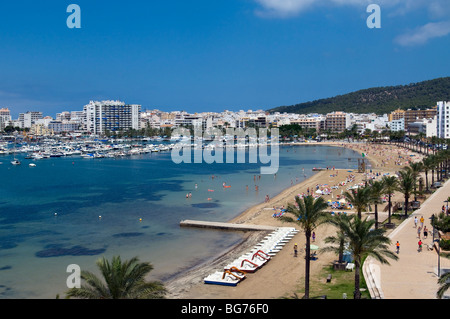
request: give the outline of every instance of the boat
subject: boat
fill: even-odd
[[[206,284],[210,284],[228,286],[236,286],[241,280],[245,279],[245,275],[241,274],[238,271],[239,275],[235,274],[232,270],[226,270],[222,272],[218,271],[204,278],[204,283]]]
[[[36,164],[32,163],[31,164],[30,162],[29,167],[36,167]]]
[[[17,165],[21,165],[21,162],[20,161],[16,159],[16,140],[15,138],[14,145],[14,158],[11,162],[11,164],[17,166]]]
[[[39,154],[35,154],[31,157],[36,160],[42,159],[45,157],[43,155]]]

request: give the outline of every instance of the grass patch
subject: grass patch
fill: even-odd
[[[318,276],[310,279],[310,299],[316,299],[320,298],[326,294],[327,299],[343,299],[343,294],[347,294],[347,299],[353,299],[354,285],[354,278],[355,274],[354,271],[334,270],[332,264],[323,268]],[[366,288],[364,278],[361,273],[360,284],[362,298],[367,299],[371,298],[369,293]],[[301,298],[304,294],[304,290],[298,290],[293,297],[296,298]],[[327,283],[327,278],[330,273],[332,278],[330,283]]]

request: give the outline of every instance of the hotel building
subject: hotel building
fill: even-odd
[[[390,113],[389,117],[389,121],[393,121],[397,120],[404,119],[404,129],[405,131],[409,131],[409,125],[412,123],[425,119],[433,119],[436,115],[436,108],[430,108],[432,109],[418,110],[403,110],[399,109]]]
[[[342,112],[333,112],[327,114],[325,120],[325,129],[330,131],[339,133],[344,131],[351,126],[350,118],[350,114]]]
[[[44,113],[35,111],[36,112],[32,112],[20,113],[19,116],[19,127],[22,128],[31,128],[34,123],[35,125],[38,120],[43,118],[43,114]]]
[[[128,105],[120,101],[113,101],[92,101],[87,105],[84,106],[84,111],[85,115],[84,122],[84,129],[88,132],[97,135],[105,134],[107,131],[112,132],[124,131],[130,129],[134,129],[138,130],[140,127],[140,119],[141,105]]]
[[[450,137],[450,102],[447,102],[441,101],[437,103],[437,136],[438,138],[442,138],[449,139]]]
[[[3,108],[1,109],[0,110],[0,130],[3,130],[9,123],[12,119],[10,114],[10,110],[7,108]]]

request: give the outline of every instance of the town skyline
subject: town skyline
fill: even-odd
[[[8,107],[17,115],[29,110],[40,109],[46,114],[55,114],[61,109],[78,109],[91,100],[118,99],[168,111],[184,109],[188,112],[213,110],[266,109],[329,97],[371,87],[406,84],[449,75],[450,68],[447,62],[450,5],[444,0],[422,1],[399,0],[393,1],[377,1],[381,10],[381,28],[369,29],[366,23],[370,13],[366,11],[369,2],[362,0],[325,0],[320,3],[302,0],[265,0],[197,1],[146,2],[135,6],[116,0],[107,2],[79,0],[74,2],[81,8],[81,29],[69,29],[66,24],[68,3],[52,0],[41,3],[29,0],[22,0],[2,4],[0,22],[2,33],[0,92],[0,107]]]
[[[211,128],[269,128],[273,127],[277,128],[290,125],[296,125],[304,129],[320,133],[328,132],[333,133],[339,133],[356,128],[357,132],[361,134],[367,130],[380,133],[384,131],[403,132],[410,134],[421,134],[426,137],[450,138],[450,132],[448,120],[450,109],[450,102],[444,101],[438,101],[435,106],[425,109],[411,109],[405,110],[399,109],[382,115],[378,115],[372,112],[366,113],[358,113],[335,111],[324,114],[318,113],[303,114],[283,112],[276,112],[270,113],[263,110],[249,110],[214,112],[215,111],[190,113],[185,111],[176,111],[166,112],[158,109],[148,110],[137,104],[128,104],[122,101],[113,100],[91,101],[80,110],[64,111],[57,113],[55,119],[50,116],[45,116],[39,111],[20,113],[18,119],[13,119],[10,114],[10,110],[6,108],[0,109],[0,131],[8,127],[12,128],[27,129],[30,134],[40,136],[68,133],[77,135],[86,133],[97,135],[107,135],[126,131],[130,129],[139,130],[148,128],[161,130],[188,127],[205,131]]]

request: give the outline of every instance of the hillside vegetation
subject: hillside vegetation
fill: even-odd
[[[373,113],[380,114],[389,113],[397,109],[424,109],[434,107],[438,101],[450,101],[450,77],[446,77],[405,85],[370,88],[346,94],[314,101],[287,106],[280,106],[267,111],[271,113],[276,112],[283,112],[303,114],[313,113],[326,114],[335,111],[342,111],[352,113]]]

